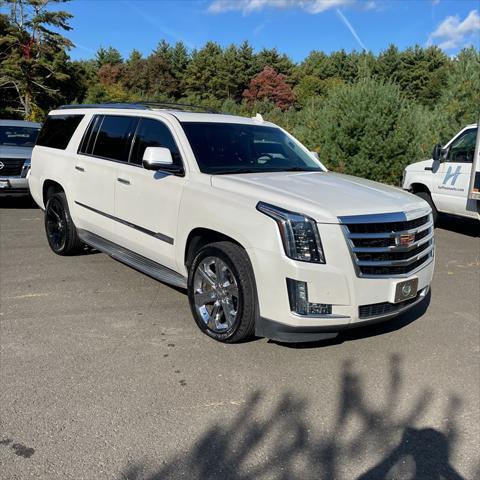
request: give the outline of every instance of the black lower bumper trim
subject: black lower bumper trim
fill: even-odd
[[[332,339],[338,336],[338,332],[329,332],[321,331],[322,327],[308,326],[294,327],[274,321],[260,317],[257,319],[255,332],[256,336],[269,338],[269,339],[281,342],[290,343],[314,342],[316,341]]]
[[[5,196],[18,196],[29,195],[29,192],[30,193],[28,188],[15,188],[10,187],[6,188],[0,188],[0,197]]]

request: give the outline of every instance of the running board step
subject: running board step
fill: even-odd
[[[77,229],[78,237],[85,243],[119,261],[137,270],[162,282],[181,288],[187,289],[187,282],[185,277],[178,273],[151,260],[94,234],[85,230]]]

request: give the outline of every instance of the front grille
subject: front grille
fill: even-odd
[[[418,213],[418,217],[409,220],[405,213],[395,213],[383,215],[370,215],[339,218],[349,246],[358,276],[406,276],[417,270],[433,256],[434,250],[433,221],[431,215],[423,211]]]
[[[413,229],[423,225],[428,222],[430,216],[426,215],[415,219],[402,221],[383,222],[379,223],[363,223],[353,224],[349,225],[351,233],[383,233],[393,231],[400,231]]]
[[[0,168],[0,176],[4,177],[5,176],[20,176],[22,172],[23,164],[24,166],[25,159],[0,158],[0,167],[2,163],[4,168]]]
[[[359,306],[359,318],[364,319],[392,314],[401,310],[411,304],[417,301],[418,295],[417,297],[395,304],[387,302]]]

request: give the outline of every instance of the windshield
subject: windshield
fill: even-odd
[[[15,146],[32,147],[34,146],[40,129],[37,127],[11,126],[0,126],[0,145],[9,146]]]
[[[202,172],[212,174],[249,173],[283,171],[324,171],[319,163],[296,142],[279,128],[273,127],[229,123],[181,122]]]

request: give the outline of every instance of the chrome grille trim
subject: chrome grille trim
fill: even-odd
[[[419,227],[406,230],[392,232],[378,233],[349,233],[349,238],[355,239],[372,238],[393,238],[399,234],[403,234],[418,233],[429,228],[433,227],[433,221],[431,220],[426,224]],[[387,222],[381,222],[384,223],[389,223]]]
[[[28,161],[24,158],[0,158],[0,160],[3,164],[3,166],[0,170],[0,177],[12,177],[21,178],[25,163]]]
[[[374,252],[372,253],[389,252],[407,252],[412,250],[419,246],[423,245],[433,239],[434,236],[432,228],[432,232],[428,234],[428,235],[417,242],[413,243],[411,246],[407,247],[394,246],[384,247],[352,247],[353,252],[358,253],[367,253]],[[430,229],[433,225],[429,224]]]
[[[364,278],[408,277],[417,272],[434,259],[434,228],[432,216],[429,209],[422,209],[414,212],[403,213],[399,212],[388,214],[339,217],[340,224],[348,245],[357,276]],[[406,235],[418,235],[421,234],[420,238],[407,245],[387,245],[394,239],[400,241],[400,237]],[[356,246],[355,241],[375,240],[376,239],[385,239],[382,246]],[[351,233],[356,229],[374,230],[379,233]],[[413,224],[418,226],[414,228],[404,228]],[[413,252],[409,257],[408,252]]]

